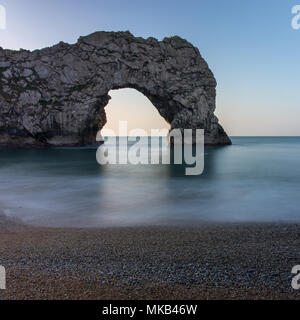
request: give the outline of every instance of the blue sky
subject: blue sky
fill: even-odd
[[[300,32],[291,28],[292,10],[293,5],[300,4],[300,0],[188,0],[182,1],[106,0],[88,0],[84,1],[70,0],[38,0],[0,0],[0,5],[5,5],[7,12],[7,30],[0,30],[0,47],[16,49],[34,49],[52,45],[60,41],[74,43],[80,35],[85,35],[98,30],[116,31],[129,29],[134,35],[144,37],[153,36],[161,40],[164,36],[179,35],[198,47],[214,73],[218,82],[217,93],[217,115],[227,131],[232,135],[300,135]],[[134,100],[134,94],[130,101]]]

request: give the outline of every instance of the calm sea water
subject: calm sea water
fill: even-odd
[[[96,161],[96,148],[66,148],[43,150],[0,150],[0,211],[10,216],[20,218],[27,223],[35,225],[56,226],[92,227],[177,224],[201,222],[221,222],[300,221],[300,137],[234,137],[232,146],[222,147],[209,147],[205,149],[205,170],[201,176],[185,176],[185,167],[178,165],[120,165],[100,166]]]

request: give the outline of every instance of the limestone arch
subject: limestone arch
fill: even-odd
[[[173,128],[188,129],[205,129],[205,144],[231,144],[230,140],[215,116],[216,79],[198,50],[187,41],[176,36],[159,41],[153,38],[144,39],[135,37],[128,32],[97,32],[88,36],[80,37],[77,43],[71,45],[62,42],[52,47],[31,52],[24,50],[18,51],[0,50],[0,111],[0,144],[37,145],[68,145],[86,145],[94,142],[97,133],[106,122],[105,107],[108,103],[110,90],[125,88],[133,88],[144,94],[157,109],[160,114]]]

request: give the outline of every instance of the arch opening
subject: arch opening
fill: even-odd
[[[170,130],[171,126],[160,114],[158,110],[146,96],[138,90],[131,88],[122,88],[118,89],[113,89],[109,91],[110,100],[104,109],[106,114],[106,123],[102,129],[112,129],[119,137],[119,121],[126,121],[129,136],[130,135],[130,131],[134,129],[141,129],[145,131],[147,136],[151,136],[151,130],[156,129],[163,129]]]

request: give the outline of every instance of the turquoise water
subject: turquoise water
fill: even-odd
[[[0,150],[0,210],[9,216],[21,218],[25,222],[35,225],[56,226],[93,227],[148,225],[161,225],[203,222],[251,222],[270,221],[283,222],[300,221],[300,137],[234,137],[232,146],[220,147],[209,147],[205,149],[205,172],[199,176],[185,176],[185,166],[177,165],[119,165],[101,166],[96,162],[96,148],[68,148],[41,150]]]

